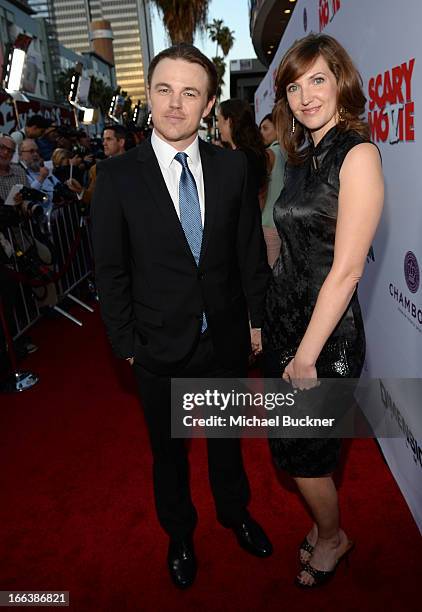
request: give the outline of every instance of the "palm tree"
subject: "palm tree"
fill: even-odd
[[[215,66],[217,71],[218,83],[216,95],[218,100],[221,98],[222,88],[225,84],[224,80],[224,76],[226,68],[226,65],[222,57],[218,56],[211,58]]]
[[[212,60],[216,67],[218,78],[217,98],[221,98],[222,87],[224,84],[223,78],[225,73],[226,65],[224,59],[228,54],[233,46],[235,40],[234,35],[234,31],[231,31],[228,27],[223,25],[223,19],[214,19],[212,23],[207,25],[207,29],[211,40],[216,43],[216,56]],[[221,57],[218,53],[220,47],[223,57]]]
[[[220,30],[220,35],[219,44],[223,53],[224,57],[226,57],[232,48],[235,40],[234,35],[234,31],[231,31],[226,25]]]
[[[197,30],[203,31],[206,26],[209,0],[149,0],[155,4],[158,10],[162,14],[164,24],[172,44],[184,42],[193,44],[194,35]]]
[[[226,57],[233,46],[235,38],[234,37],[234,31],[231,31],[227,26],[223,26],[223,19],[214,19],[212,23],[207,25],[207,30],[208,30],[210,39],[214,42],[216,42],[216,56],[218,56],[218,51],[219,47],[220,47],[224,57]]]
[[[207,24],[207,31],[208,29],[210,39],[214,42],[216,42],[216,56],[218,56],[218,49],[220,40],[220,36],[221,30],[223,26],[223,20],[221,19],[214,19],[212,23],[211,24]]]

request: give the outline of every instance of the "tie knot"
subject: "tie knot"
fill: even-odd
[[[180,152],[175,155],[175,159],[181,164],[183,168],[187,168],[188,167],[187,158],[188,160],[188,155],[184,152]]]

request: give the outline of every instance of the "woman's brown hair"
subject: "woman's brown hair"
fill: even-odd
[[[219,111],[226,120],[230,119],[230,128],[232,141],[237,148],[247,153],[251,153],[255,158],[255,167],[257,174],[259,187],[262,188],[265,184],[267,180],[267,158],[266,149],[252,111],[250,104],[245,100],[237,98],[231,98],[220,103],[219,107]]]
[[[371,139],[368,124],[361,118],[365,110],[366,99],[363,90],[361,77],[349,55],[343,47],[333,37],[322,34],[310,34],[294,43],[284,56],[278,68],[276,76],[276,94],[273,115],[279,141],[287,153],[289,162],[296,165],[302,162],[306,156],[306,152],[303,148],[308,131],[297,121],[294,132],[292,132],[293,115],[290,109],[287,99],[287,86],[305,73],[320,56],[324,58],[337,81],[337,109],[341,118],[337,124],[337,128],[344,131],[353,130],[357,132],[366,139]]]

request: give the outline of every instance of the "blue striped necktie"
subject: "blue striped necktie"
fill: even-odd
[[[175,160],[181,164],[182,168],[179,184],[179,200],[180,220],[188,243],[197,265],[199,265],[203,231],[201,217],[200,205],[196,183],[194,178],[188,166],[187,157],[187,153],[180,152],[175,155]],[[204,312],[201,331],[202,333],[208,328]]]

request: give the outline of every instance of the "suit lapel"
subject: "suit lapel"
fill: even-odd
[[[202,241],[200,260],[199,265],[202,263],[208,247],[218,205],[219,191],[218,172],[217,157],[212,147],[208,144],[199,139],[199,145],[204,183],[205,205],[205,216],[204,229]]]
[[[167,188],[157,159],[154,153],[151,143],[149,139],[139,146],[138,160],[143,163],[141,164],[140,188],[141,194],[145,183],[149,190],[159,211],[160,211],[163,217],[163,222],[167,225],[182,247],[191,258],[196,267],[196,264],[182,227],[173,202]]]

